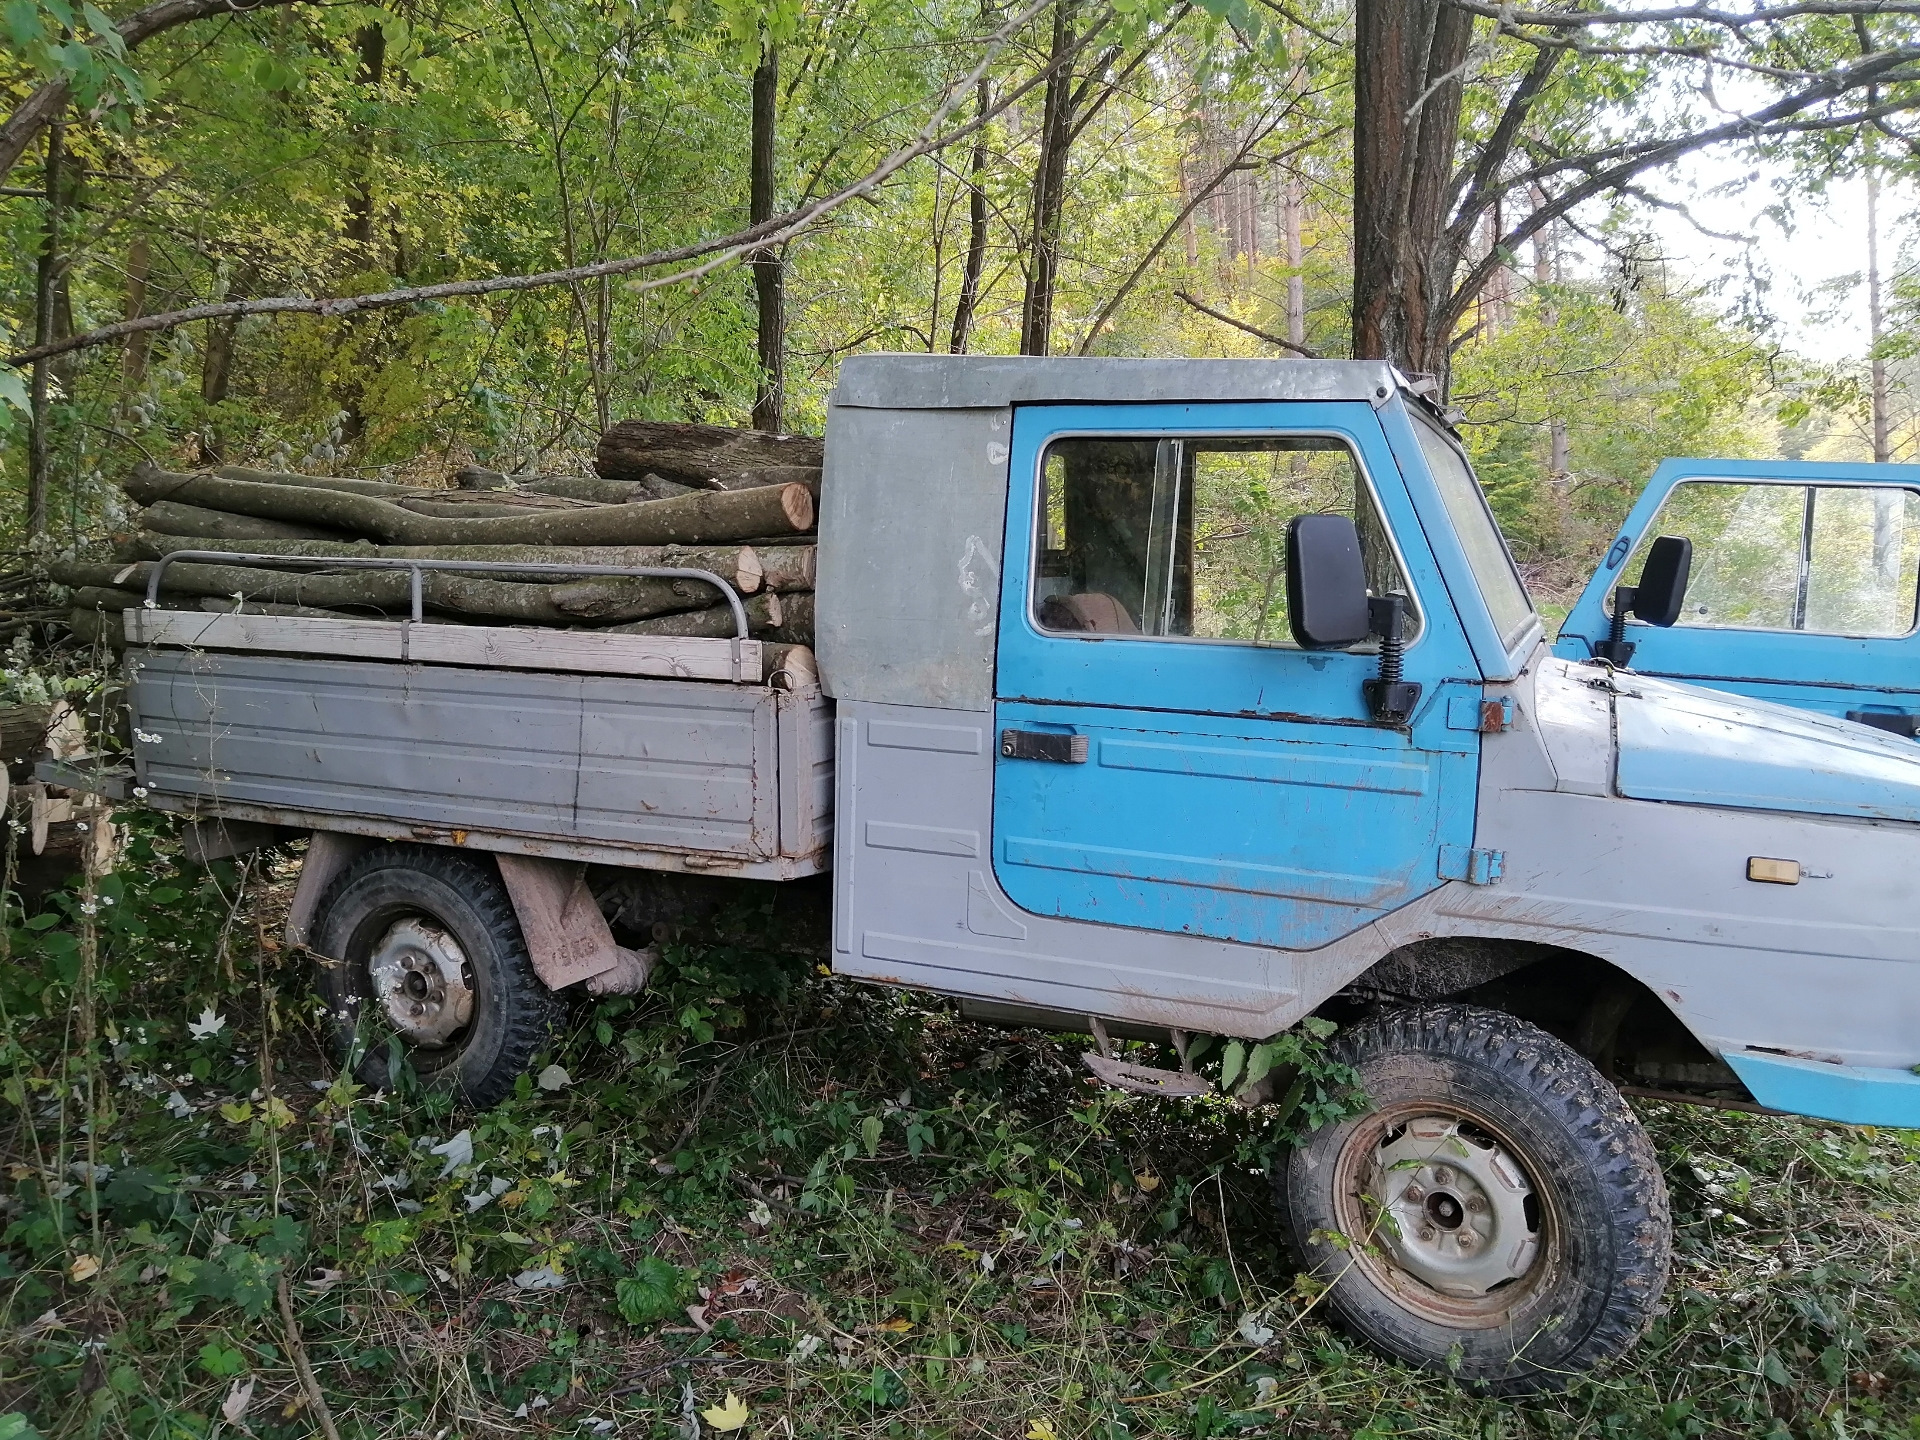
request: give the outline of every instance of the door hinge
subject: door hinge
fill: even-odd
[[[1456,845],[1441,845],[1439,855],[1438,873],[1442,879],[1457,880],[1476,885],[1490,885],[1498,882],[1503,875],[1505,858],[1504,851],[1494,849],[1461,847]]]
[[[1083,735],[1049,732],[1034,732],[1008,728],[1001,731],[1000,754],[1009,759],[1035,760],[1067,764],[1084,764],[1089,758],[1089,738]]]
[[[1514,703],[1510,695],[1489,698],[1471,694],[1451,696],[1448,706],[1448,729],[1486,734],[1501,733],[1511,729],[1514,723]]]

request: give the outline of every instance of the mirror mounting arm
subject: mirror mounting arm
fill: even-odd
[[[1637,645],[1625,639],[1625,625],[1628,612],[1636,605],[1637,587],[1623,585],[1615,588],[1609,635],[1607,639],[1592,645],[1593,656],[1619,669],[1628,668]]]
[[[1381,637],[1379,678],[1363,681],[1363,692],[1374,723],[1397,727],[1408,724],[1421,696],[1422,687],[1419,683],[1403,681],[1403,630],[1407,596],[1395,591],[1384,597],[1368,597],[1368,616],[1373,633]]]

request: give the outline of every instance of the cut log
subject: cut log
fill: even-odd
[[[144,604],[144,595],[120,588],[103,585],[81,586],[75,589],[71,599],[73,609],[98,610],[117,614],[129,608],[136,608]]]
[[[243,601],[221,596],[201,596],[196,608],[209,613],[239,613],[334,619],[364,619],[364,615],[346,611],[325,609],[308,606],[279,604],[248,599]]]
[[[288,472],[269,472],[241,466],[222,465],[208,472],[217,477],[266,484],[279,484],[332,490],[392,499],[444,492],[417,487],[346,477],[315,476]]]
[[[454,478],[456,486],[461,490],[474,491],[486,491],[512,488],[514,481],[504,473],[478,466],[468,466],[456,472]]]
[[[595,469],[605,479],[640,480],[649,470],[671,479],[699,481],[775,466],[801,466],[816,470],[823,464],[823,447],[820,439],[693,423],[631,420],[619,422],[603,433],[596,452]]]
[[[723,605],[606,627],[605,633],[639,634],[688,638],[730,638],[736,634],[735,623],[730,606]],[[779,628],[785,612],[781,597],[769,592],[753,596],[744,603],[750,635],[758,636]]]
[[[337,540],[347,538],[338,530],[210,509],[177,501],[162,500],[149,506],[137,518],[145,529],[161,534],[209,537],[230,540],[280,539],[303,540]]]
[[[243,596],[266,603],[404,615],[410,612],[410,577],[402,571],[295,572],[187,562],[168,566],[162,577],[167,595]],[[551,603],[547,586],[522,584],[444,572],[429,572],[422,577],[423,607],[436,611],[554,625],[575,624],[579,618]],[[122,566],[93,562],[59,561],[49,566],[49,575],[59,583],[83,587],[104,586],[136,590],[142,598],[153,566],[145,563]]]
[[[805,645],[766,643],[762,646],[763,668],[762,683],[782,683],[787,689],[800,689],[819,685],[818,662],[811,647]]]
[[[520,481],[521,490],[554,496],[612,504],[635,503],[687,494],[694,489],[716,487],[696,487],[669,480],[655,474],[649,474],[638,481],[607,479],[596,476],[546,476],[525,478]]]
[[[693,579],[599,577],[550,587],[548,593],[555,606],[579,619],[610,624],[711,607],[717,601],[725,599],[713,585]]]
[[[784,592],[814,589],[817,570],[817,549],[814,545],[774,547],[753,551],[762,573],[762,582],[767,589]]]
[[[718,474],[706,478],[703,487],[723,491],[739,490],[774,484],[803,484],[817,499],[820,492],[821,468],[799,465],[782,465]]]
[[[781,643],[813,645],[815,630],[815,613],[814,594],[810,591],[782,595],[782,616],[768,633],[768,638]]]
[[[104,645],[115,650],[125,649],[124,622],[119,614],[93,608],[73,608],[66,622],[71,633],[84,647],[92,648]]]
[[[726,493],[703,492],[645,503],[560,511],[536,511],[523,516],[480,519],[451,519],[415,514],[390,501],[335,491],[236,481],[210,476],[170,474],[144,461],[124,483],[129,495],[146,503],[173,500],[298,524],[317,525],[393,543],[413,545],[496,543],[617,545],[721,542],[744,536],[809,530],[815,521],[812,496],[802,485],[770,486]]]
[[[141,533],[123,540],[115,553],[124,560],[151,560],[176,551],[197,549],[319,558],[367,556],[371,557],[647,567],[673,567],[712,570],[745,595],[761,589],[766,568],[758,550],[747,547],[607,546],[381,546],[366,542],[304,541],[233,541]],[[812,588],[812,560],[800,563],[789,557],[814,554],[811,546],[782,549],[776,565],[785,589]],[[537,572],[506,572],[485,578],[554,585],[566,579]],[[786,583],[805,571],[805,583]]]

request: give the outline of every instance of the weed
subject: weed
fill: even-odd
[[[1339,1091],[1310,1047],[1238,1052],[1237,1066],[1284,1076],[1281,1107],[1118,1097],[1088,1083],[1073,1039],[981,1028],[927,998],[836,981],[750,908],[669,945],[648,994],[582,1005],[546,1076],[482,1115],[409,1085],[374,1094],[332,1065],[301,958],[273,940],[294,869],[284,856],[202,870],[181,865],[154,817],[130,817],[135,833],[121,869],[8,932],[12,962],[0,970],[0,1070],[8,1191],[0,1205],[0,1416],[0,1435],[206,1437],[243,1428],[254,1436],[441,1437],[502,1433],[787,1436],[1397,1436],[1920,1436],[1920,1136],[1642,1104],[1674,1185],[1679,1254],[1668,1312],[1629,1361],[1556,1397],[1519,1404],[1480,1399],[1373,1357],[1330,1329],[1281,1254],[1264,1167]],[[74,1014],[87,986],[97,1023],[88,1043]]]

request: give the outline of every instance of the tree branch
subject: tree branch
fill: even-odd
[[[1702,3],[1644,10],[1559,11],[1521,10],[1484,0],[1443,0],[1448,5],[1479,17],[1498,20],[1504,28],[1519,25],[1561,30],[1613,26],[1636,26],[1667,22],[1692,21],[1720,26],[1737,31],[1753,25],[1765,25],[1800,17],[1836,17],[1892,15],[1920,15],[1920,3],[1902,3],[1898,0],[1802,0],[1738,13]]]
[[[161,32],[206,17],[243,15],[256,10],[303,2],[299,0],[161,0],[118,23],[115,28],[124,46],[130,49]],[[65,107],[71,95],[71,85],[62,79],[40,84],[0,126],[0,179],[7,175],[47,123]],[[105,43],[97,39],[91,43],[96,46]]]
[[[1315,351],[1270,333],[1211,307],[1200,301],[1184,290],[1175,290],[1176,297],[1203,314],[1273,345],[1290,351],[1309,359],[1323,358]]]
[[[951,86],[914,141],[893,151],[868,173],[834,193],[742,231],[680,247],[537,274],[496,276],[342,297],[283,296],[208,304],[112,323],[63,340],[17,352],[0,362],[18,368],[41,358],[105,344],[131,334],[173,328],[198,321],[252,315],[302,313],[334,318],[364,311],[505,292],[518,292],[616,276],[692,260],[701,262],[670,274],[633,283],[629,288],[638,293],[699,278],[752,251],[783,243],[807,230],[848,201],[865,196],[910,162],[967,138],[1047,79],[1048,66],[1001,96],[994,105],[966,123],[942,134],[939,128],[1013,37],[1055,0],[1032,0],[985,40],[985,56],[968,76]]]

